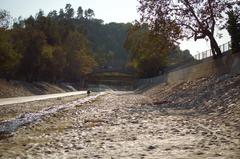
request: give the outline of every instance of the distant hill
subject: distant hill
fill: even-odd
[[[81,27],[84,31],[90,43],[92,51],[97,60],[100,65],[100,66],[104,66],[119,67],[125,67],[127,63],[128,59],[128,54],[126,50],[123,46],[127,36],[127,32],[132,25],[131,23],[112,23],[104,24],[102,20],[101,19],[97,19],[87,20],[82,19],[82,21],[78,21],[75,23],[77,27]]]

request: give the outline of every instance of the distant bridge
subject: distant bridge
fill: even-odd
[[[108,73],[116,72],[119,73],[129,74],[133,74],[136,72],[132,69],[126,68],[117,68],[109,67],[111,68],[107,67],[109,68],[100,68],[96,69],[91,73],[93,74]]]
[[[94,85],[104,85],[109,87],[114,88],[120,89],[121,87],[131,89],[133,89],[134,84],[136,79],[135,78],[134,73],[135,75],[135,71],[131,69],[125,68],[117,68],[110,67],[106,68],[101,68],[95,69],[92,73],[88,78],[88,84],[89,86]]]

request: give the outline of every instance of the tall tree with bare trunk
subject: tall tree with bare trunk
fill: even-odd
[[[222,54],[215,37],[216,28],[221,26],[225,20],[224,15],[227,9],[231,8],[236,4],[233,2],[221,0],[138,0],[140,4],[138,10],[141,16],[141,22],[150,24],[151,28],[156,32],[163,31],[169,36],[169,39],[175,42],[182,38],[194,38],[195,41],[199,39],[209,39],[214,59]]]

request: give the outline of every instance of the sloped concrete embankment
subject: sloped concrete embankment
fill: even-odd
[[[61,93],[77,91],[78,90],[78,86],[70,83],[66,83],[52,84],[45,82],[36,82],[30,83],[22,81],[18,81],[14,80],[8,81],[1,79],[0,80],[0,98],[4,98],[17,97],[24,96],[41,95],[50,94]]]
[[[136,87],[139,88],[143,87],[146,85],[156,84],[163,83],[170,83],[168,84],[179,83],[185,81],[189,81],[197,79],[203,77],[207,77],[216,75],[217,76],[225,74],[240,74],[240,54],[228,54],[224,56],[223,57],[216,60],[212,59],[212,57],[205,59],[201,61],[198,61],[194,64],[187,67],[183,67],[177,68],[163,75],[157,77],[146,79],[141,79],[136,83]]]

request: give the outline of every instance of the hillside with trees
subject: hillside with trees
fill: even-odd
[[[49,12],[46,16],[42,10],[37,13],[35,17],[31,16],[29,18],[23,19],[19,18],[12,26],[8,26],[11,20],[10,15],[7,11],[1,10],[0,22],[1,27],[0,34],[0,51],[1,55],[0,62],[0,73],[2,77],[26,80],[29,81],[37,81],[41,80],[54,82],[63,80],[68,81],[76,81],[83,80],[94,68],[106,66],[117,67],[125,67],[127,60],[127,52],[122,46],[125,40],[127,33],[127,31],[131,24],[122,24],[114,23],[104,24],[102,20],[98,19],[94,19],[94,11],[91,9],[84,10],[80,6],[76,12],[76,14],[71,4],[67,4],[64,9],[56,10]]]
[[[35,16],[31,16],[25,19],[19,18],[13,22],[9,12],[0,9],[0,76],[8,80],[13,79],[24,80],[29,82],[36,81],[43,81],[54,82],[69,81],[73,82],[78,81],[83,81],[97,68],[117,68],[119,69],[132,68],[136,70],[138,77],[148,77],[158,75],[159,72],[167,66],[167,57],[170,52],[168,40],[164,34],[158,35],[150,31],[147,26],[141,27],[131,23],[113,23],[105,24],[103,20],[94,18],[95,14],[92,9],[84,9],[80,6],[76,12],[70,4],[67,4],[64,9],[58,11],[54,10],[46,14],[41,9]],[[179,48],[176,55],[185,57],[180,54],[181,50]]]

